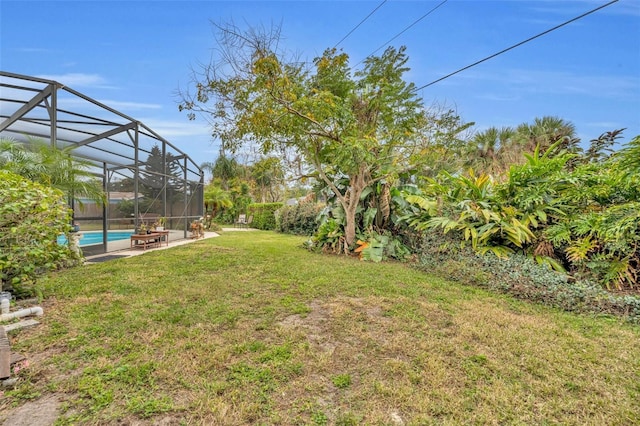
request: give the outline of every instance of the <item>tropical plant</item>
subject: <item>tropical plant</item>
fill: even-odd
[[[630,172],[622,163],[623,154],[614,156],[600,164],[586,163],[580,165],[566,176],[569,183],[557,195],[558,202],[566,206],[567,217],[545,230],[544,237],[554,245],[555,251],[570,266],[573,276],[593,277],[608,287],[622,288],[636,285],[640,274],[640,190],[640,174]]]
[[[640,175],[640,134],[633,139],[622,149],[617,153],[617,156],[620,160],[620,167],[624,170],[627,175],[632,175],[636,176]]]
[[[408,201],[420,207],[420,212],[408,214],[405,218],[410,226],[419,231],[442,229],[445,234],[453,231],[464,241],[468,241],[473,249],[481,253],[492,252],[499,256],[505,256],[517,249],[522,249],[536,238],[531,229],[536,223],[524,216],[522,211],[512,205],[504,204],[500,201],[494,183],[489,176],[484,174],[476,176],[471,169],[467,175],[455,176],[443,172],[438,179],[434,179],[428,187],[424,188],[424,195],[410,195],[406,197]]]
[[[90,170],[96,166],[89,161],[74,157],[72,147],[59,149],[39,139],[29,138],[28,143],[22,143],[7,139],[0,139],[0,168],[44,185],[61,190],[67,197],[69,202],[74,199],[81,206],[80,198],[86,198],[103,205],[107,200],[100,181]]]
[[[223,150],[213,164],[210,162],[206,162],[201,165],[202,170],[209,171],[212,175],[212,181],[216,180],[224,190],[229,190],[231,181],[243,175],[242,167],[234,157],[230,157],[225,154]]]
[[[516,127],[514,136],[516,140],[516,144],[521,148],[523,153],[531,153],[536,149],[543,154],[550,150],[556,150],[560,152],[564,151],[575,152],[579,150],[578,144],[580,141],[576,136],[576,130],[574,125],[570,122],[558,117],[548,116],[539,118],[535,118],[532,124],[524,123]]]
[[[407,195],[405,200],[419,209],[407,212],[405,219],[413,229],[422,232],[432,232],[439,229],[446,234],[451,233],[480,253],[490,251],[502,257],[518,250],[557,270],[566,272],[574,279],[592,279],[609,288],[635,287],[640,273],[640,234],[638,210],[640,199],[640,174],[634,167],[635,144],[630,144],[614,155],[607,155],[606,151],[618,133],[610,132],[591,142],[593,147],[583,154],[579,149],[572,153],[560,148],[566,145],[566,139],[559,139],[542,153],[539,146],[530,153],[524,153],[524,162],[512,165],[498,184],[486,175],[442,173],[422,186],[422,194]]]
[[[219,211],[223,209],[233,207],[233,202],[229,193],[222,188],[212,183],[205,187],[203,196],[204,200],[205,214],[205,227],[210,228],[212,223]]]
[[[516,144],[514,140],[516,133],[512,128],[504,127],[499,129],[495,127],[491,127],[483,131],[476,134],[469,143],[469,147],[467,165],[475,170],[480,170],[485,173],[497,176],[504,174],[508,169],[510,165],[519,161],[521,156],[520,149],[514,149]]]

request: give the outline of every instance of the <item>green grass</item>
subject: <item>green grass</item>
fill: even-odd
[[[53,392],[65,400],[58,424],[123,424],[140,422],[174,424],[230,424],[394,425],[401,421],[408,425],[451,424],[556,424],[571,425],[640,424],[640,329],[612,318],[596,318],[566,313],[429,276],[398,263],[374,264],[351,258],[314,254],[300,248],[304,239],[266,232],[232,233],[167,250],[63,271],[45,281],[44,317],[40,326],[12,336],[12,349],[28,356],[32,365],[21,373],[19,385],[0,398],[0,421],[11,408]]]

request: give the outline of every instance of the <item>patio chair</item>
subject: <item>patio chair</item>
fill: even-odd
[[[246,226],[246,215],[244,214],[240,214],[237,220],[234,225],[238,227],[241,227]]]
[[[251,224],[253,219],[253,215],[250,215],[247,219],[245,223],[245,227],[249,228]]]

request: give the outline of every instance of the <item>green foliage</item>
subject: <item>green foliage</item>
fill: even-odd
[[[250,182],[241,178],[234,178],[226,183],[227,190],[220,180],[216,178],[205,188],[205,199],[207,211],[210,212],[208,220],[212,221],[215,220],[224,223],[233,224],[237,219],[239,214],[247,212],[248,205],[252,203],[252,198],[250,192]]]
[[[256,187],[255,191],[256,195],[256,199],[261,200],[261,202],[277,202],[281,197],[283,192],[284,172],[280,158],[276,157],[265,157],[255,162],[250,168],[251,175]]]
[[[180,164],[180,160],[170,153],[163,154],[162,150],[159,145],[154,144],[150,150],[149,154],[143,163],[145,167],[140,171],[139,178],[139,191],[145,196],[138,200],[139,206],[139,210],[144,213],[150,213],[163,214],[163,193],[167,199],[167,206],[170,210],[166,213],[170,216],[174,216],[173,207],[175,201],[183,199],[184,196],[182,190],[183,183],[180,177],[182,173]]]
[[[640,174],[628,168],[625,155],[627,147],[616,155],[604,158],[592,150],[586,157],[570,170],[563,170],[555,174],[554,183],[556,190],[553,196],[556,204],[566,213],[566,217],[557,220],[542,232],[542,237],[553,245],[557,257],[567,265],[570,272],[575,278],[586,278],[598,281],[609,288],[636,287],[640,273],[640,218],[639,214],[640,200]]]
[[[344,211],[343,231],[348,251],[354,247],[359,228],[357,213],[363,191],[385,180],[391,180],[417,169],[426,157],[420,154],[422,148],[429,145],[431,139],[423,136],[423,131],[452,127],[447,124],[435,126],[415,90],[415,85],[406,81],[408,56],[404,47],[389,47],[379,56],[369,56],[357,72],[352,73],[348,54],[329,48],[313,61],[313,67],[309,69],[295,58],[288,58],[279,43],[279,29],[273,28],[271,32],[239,28],[232,24],[218,26],[218,51],[220,55],[195,78],[196,95],[185,94],[179,109],[189,111],[192,119],[196,110],[210,114],[214,123],[214,133],[230,151],[238,148],[244,143],[258,144],[261,154],[290,152],[306,163],[305,177],[312,177],[323,183],[335,196],[335,204],[341,205]],[[335,184],[341,180],[347,181],[342,187]],[[465,129],[457,125],[458,132]],[[447,138],[456,134],[446,133]]]
[[[68,245],[59,245],[56,238],[63,233],[69,242],[71,227],[71,211],[66,205],[61,191],[33,182],[9,172],[0,170],[0,279],[3,290],[11,290],[19,296],[34,295],[36,279],[45,272],[69,265],[78,260],[78,255],[75,255]]]
[[[385,235],[373,233],[365,240],[357,240],[358,247],[355,249],[355,253],[359,253],[360,259],[369,261],[378,262],[389,259],[404,260],[409,256],[410,250],[401,242],[399,238],[391,235]]]
[[[534,237],[531,227],[535,223],[525,218],[523,212],[512,206],[503,204],[497,197],[494,184],[488,175],[475,176],[471,170],[468,176],[454,176],[444,172],[436,179],[431,179],[429,185],[424,188],[426,196],[412,195],[406,199],[420,207],[420,211],[407,214],[404,219],[417,231],[426,231],[440,229],[445,233],[454,232],[461,240],[470,242],[472,248],[481,253],[492,252],[499,256],[504,256],[530,243]]]
[[[340,222],[340,220],[332,217],[328,217],[321,222],[317,232],[309,243],[307,248],[314,249],[319,249],[326,252],[336,253],[339,254],[348,252],[348,247],[347,247],[344,235],[344,229]]]
[[[253,216],[251,226],[258,229],[267,230],[276,230],[276,211],[282,207],[284,203],[259,203],[249,204],[247,207],[247,217]]]
[[[543,155],[539,146],[530,153],[525,153],[525,162],[511,166],[501,182],[496,183],[487,175],[475,176],[471,170],[468,175],[443,173],[425,183],[420,194],[407,195],[405,200],[418,209],[408,211],[404,218],[411,227],[420,232],[431,232],[438,229],[456,236],[459,241],[466,242],[478,253],[492,252],[500,258],[518,252],[534,257],[538,262],[559,271],[567,272],[574,279],[586,279],[596,281],[609,288],[635,287],[640,273],[640,196],[640,176],[627,161],[633,146],[624,148],[619,155],[610,156],[600,153],[610,145],[607,141],[595,143],[585,155],[557,150],[567,141],[562,139],[547,147]]]
[[[209,170],[212,174],[213,180],[218,180],[223,189],[228,190],[230,181],[243,175],[243,167],[239,164],[235,158],[227,157],[222,151],[214,163],[203,163],[200,167],[204,170]]]
[[[522,254],[515,254],[507,258],[500,258],[490,254],[482,255],[473,251],[469,248],[460,247],[458,240],[451,235],[446,235],[441,232],[429,232],[413,248],[419,255],[418,268],[463,283],[482,287],[511,294],[517,298],[539,302],[571,312],[614,315],[621,316],[631,322],[640,323],[640,297],[613,295],[598,284],[590,280],[570,281],[566,275],[555,271]]]
[[[546,116],[541,118],[535,118],[533,123],[523,123],[515,127],[491,127],[474,135],[465,146],[459,148],[457,152],[449,153],[453,159],[459,156],[465,159],[464,165],[479,171],[496,177],[506,174],[512,165],[518,165],[524,163],[524,154],[533,154],[536,149],[539,153],[552,156],[560,152],[579,152],[578,144],[579,140],[575,136],[575,126],[571,123],[557,117]]]
[[[593,277],[602,282],[608,287],[620,288],[637,285],[640,272],[640,202],[628,202],[622,204],[605,207],[598,211],[584,212],[573,215],[566,221],[550,227],[545,234],[556,247],[563,249],[566,257],[572,266],[573,274],[578,277]]]
[[[297,235],[301,235],[312,236],[318,229],[318,217],[323,208],[319,203],[304,202],[289,206],[284,206],[276,212],[276,231]]]
[[[640,135],[638,135],[617,154],[620,159],[620,163],[623,170],[624,170],[629,174],[640,174]]]
[[[134,217],[135,207],[135,203],[133,199],[123,199],[118,202],[116,207],[120,215],[119,217],[129,218]]]
[[[0,139],[0,169],[9,171],[18,175],[47,186],[61,190],[68,198],[75,198],[78,203],[80,197],[88,198],[99,204],[105,204],[106,196],[102,188],[101,182],[89,170],[96,166],[89,161],[78,158],[72,156],[71,148],[59,149],[40,139],[30,139],[26,145],[7,139]]]
[[[203,196],[204,200],[205,214],[205,227],[208,229],[212,229],[214,219],[218,213],[224,209],[233,207],[233,203],[230,193],[219,186],[211,183],[205,187]]]

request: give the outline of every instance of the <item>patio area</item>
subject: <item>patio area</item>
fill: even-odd
[[[131,248],[130,241],[129,239],[116,241],[110,243],[110,246],[117,249],[106,253],[88,256],[85,259],[85,264],[92,264],[115,259],[129,257],[159,250],[164,250],[169,248],[191,243],[205,239],[217,237],[221,234],[214,232],[205,232],[204,237],[196,239],[186,238],[179,239],[183,232],[178,232],[179,236],[178,238],[174,239],[169,238],[168,244],[164,244],[164,243],[157,247],[151,247],[146,249],[138,248]]]
[[[169,248],[191,243],[205,239],[219,237],[221,233],[213,232],[205,232],[204,237],[198,239],[186,238],[188,239],[181,238],[182,231],[172,231],[177,233],[177,238],[174,238],[170,235],[168,244],[163,244],[158,247],[154,247],[145,249],[137,248],[130,248],[130,239],[114,241],[109,244],[115,251],[85,257],[85,264],[92,264],[115,259],[139,255],[149,252],[160,250],[164,250]],[[224,227],[220,232],[241,232],[256,231],[255,228]]]

